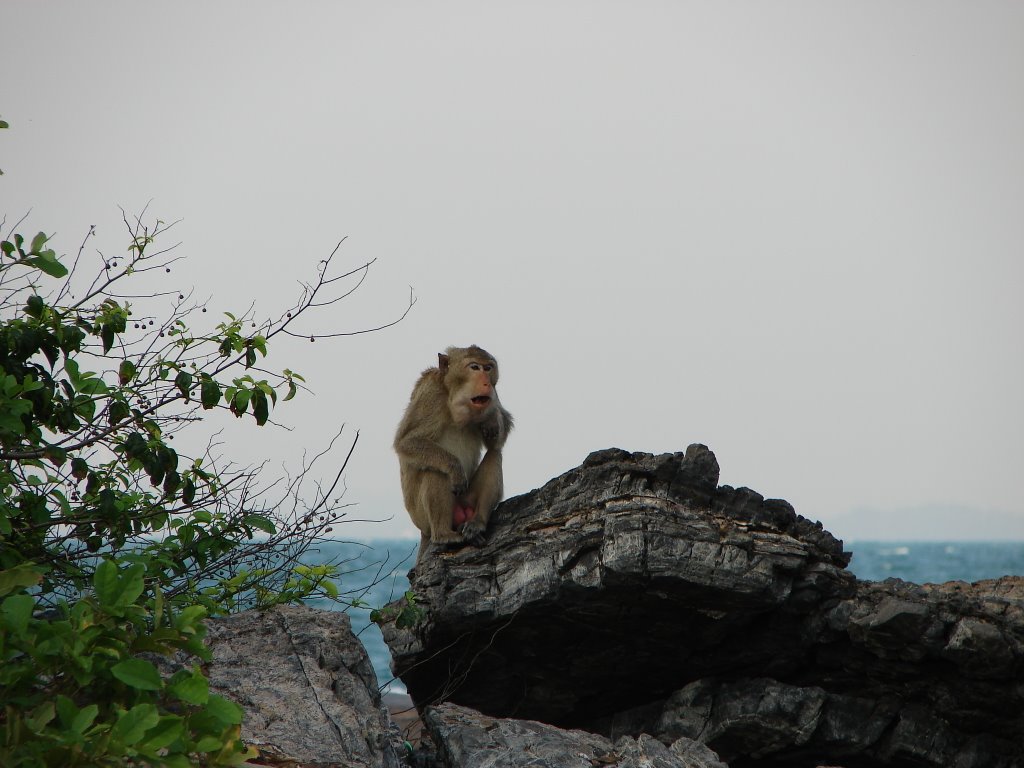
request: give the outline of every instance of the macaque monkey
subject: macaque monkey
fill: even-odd
[[[491,512],[503,495],[502,449],[513,424],[512,415],[501,406],[495,387],[498,380],[498,364],[491,355],[476,345],[465,348],[450,347],[438,356],[438,366],[424,371],[417,382],[395,437],[394,446],[399,458],[402,490],[407,511],[422,534],[423,544],[428,540],[440,544],[468,543],[481,545]]]

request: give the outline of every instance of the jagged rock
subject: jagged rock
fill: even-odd
[[[854,578],[842,568],[849,559],[840,542],[794,513],[786,502],[766,501],[749,489],[717,488],[718,464],[705,446],[692,446],[686,454],[649,455],[610,450],[592,454],[583,464],[532,493],[506,501],[496,513],[486,547],[424,553],[411,583],[428,616],[414,631],[383,627],[399,675],[418,704],[450,700],[495,716],[517,715],[567,727],[582,726],[661,696],[710,673],[780,673],[806,662],[797,651],[810,646],[789,617],[823,602],[834,605],[853,591]]]
[[[534,492],[508,500],[495,512],[484,548],[426,549],[410,582],[427,616],[413,630],[384,626],[394,668],[420,708],[449,701],[496,719],[522,718],[617,738],[654,734],[666,747],[684,738],[702,742],[734,766],[942,766],[1002,768],[1024,764],[1024,579],[1012,578],[974,584],[916,585],[895,581],[860,583],[845,568],[850,558],[838,540],[780,500],[766,500],[752,490],[718,485],[718,462],[705,446],[692,445],[685,454],[649,455],[606,449]]]
[[[484,766],[500,766],[504,768],[556,768],[609,766],[613,768],[727,768],[709,748],[683,737],[669,746],[645,734],[636,739],[624,736],[615,742],[598,735],[579,730],[563,730],[536,721],[492,718],[470,709],[451,704],[442,704],[425,709],[424,720],[447,768],[476,768]]]
[[[348,615],[298,606],[279,606],[264,612],[250,611],[208,621],[208,643],[214,656],[206,665],[211,691],[232,699],[246,710],[242,731],[243,740],[277,763],[310,768],[398,768],[400,763],[393,745],[390,718],[382,707],[376,677],[365,650],[352,633]]]

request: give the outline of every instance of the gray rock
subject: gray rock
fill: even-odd
[[[497,716],[512,713],[566,727],[580,726],[672,692],[693,679],[716,673],[780,674],[804,663],[795,651],[810,648],[791,619],[779,617],[852,594],[854,579],[843,567],[849,559],[839,542],[780,501],[766,501],[752,490],[717,487],[718,463],[704,446],[691,446],[687,453],[656,456],[611,450],[592,454],[582,465],[528,495],[508,500],[497,510],[486,547],[426,551],[411,584],[429,616],[412,631],[385,624],[383,630],[393,655],[393,667],[419,705],[448,700]]]
[[[749,489],[718,486],[718,462],[706,447],[694,444],[683,454],[632,454],[614,449],[594,453],[581,465],[528,494],[505,501],[495,513],[485,547],[425,550],[410,583],[427,615],[413,630],[384,625],[394,667],[420,709],[443,701],[469,707],[498,722],[515,717],[636,741],[653,732],[667,749],[681,739],[705,743],[730,762],[768,766],[812,765],[1006,767],[1024,764],[1024,579],[1012,577],[975,584],[914,585],[898,581],[859,582],[845,568],[851,555],[821,525],[801,517],[783,500],[767,500]]]
[[[506,718],[492,718],[470,709],[452,704],[441,704],[425,709],[424,722],[438,750],[441,763],[448,768],[592,768],[599,765],[620,768],[727,768],[708,747],[686,739],[679,739],[669,747],[647,734],[637,738],[623,737],[614,743],[607,738],[581,730],[565,730],[535,721]]]
[[[309,767],[396,768],[401,765],[391,741],[390,717],[382,707],[375,675],[363,646],[351,632],[348,615],[297,606],[279,606],[265,612],[250,611],[208,621],[208,643],[214,656],[206,665],[211,691],[234,700],[246,710],[242,738],[267,757]]]

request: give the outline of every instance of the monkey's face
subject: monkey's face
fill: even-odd
[[[449,406],[454,422],[460,426],[484,421],[497,406],[497,397],[495,387],[498,375],[496,363],[492,360],[468,357],[449,369],[445,377],[445,382],[449,395]]]

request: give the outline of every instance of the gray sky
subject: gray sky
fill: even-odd
[[[7,2],[0,6],[0,114],[12,127],[0,135],[0,212],[11,222],[32,209],[25,231],[57,231],[56,249],[72,253],[91,223],[98,226],[92,245],[112,254],[127,245],[117,206],[182,221],[172,232],[188,262],[174,269],[175,287],[195,286],[213,310],[278,315],[343,235],[342,267],[378,259],[360,293],[322,315],[311,331],[352,330],[399,316],[413,286],[418,302],[405,322],[382,333],[331,342],[272,345],[270,361],[305,374],[316,393],[276,412],[293,430],[225,432],[230,454],[296,464],[303,449],[321,449],[342,422],[362,433],[346,482],[357,517],[394,517],[391,523],[341,530],[351,537],[413,534],[402,507],[391,440],[415,377],[449,344],[480,343],[501,361],[501,399],[518,420],[505,459],[507,494],[526,493],[606,446],[658,453],[703,441],[718,455],[724,482],[786,499],[841,537],[1024,538],[1020,480],[1024,456],[1024,265],[1024,3],[876,2],[213,3]]]

